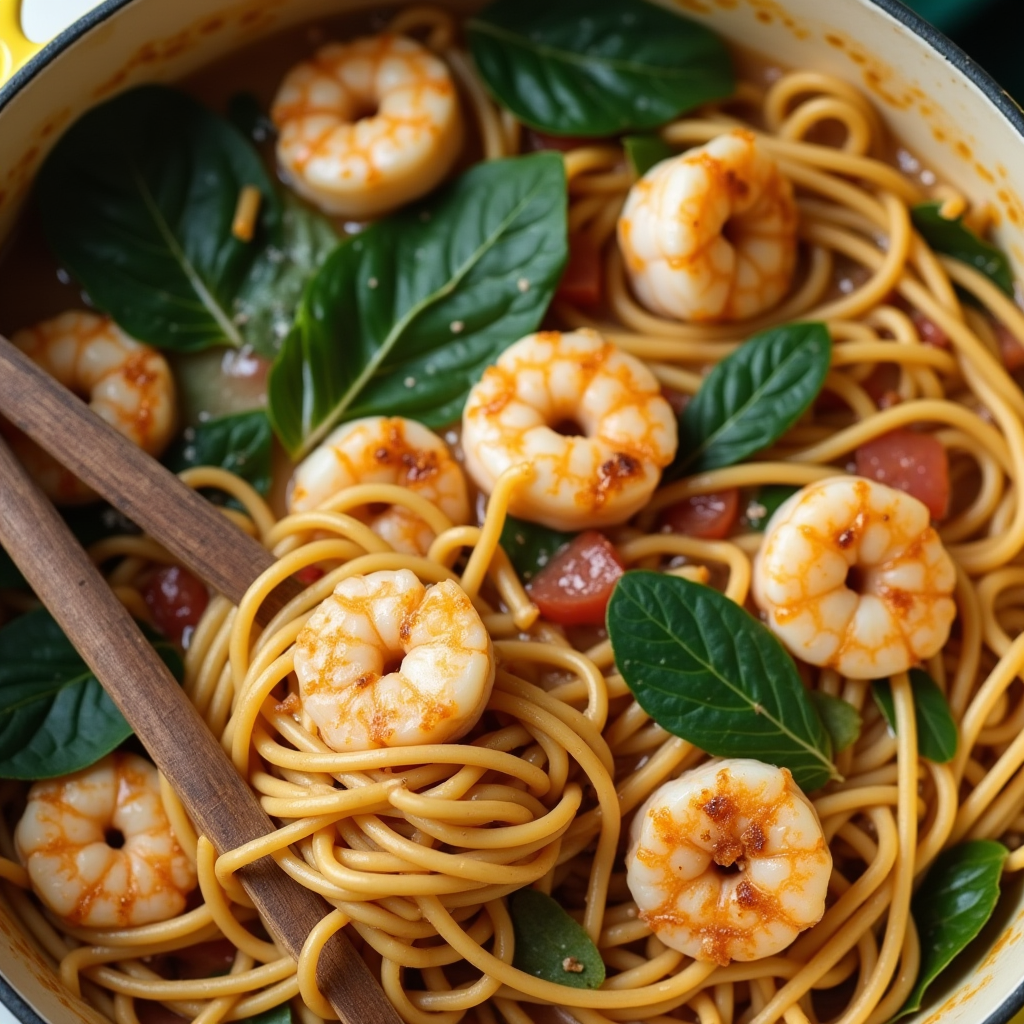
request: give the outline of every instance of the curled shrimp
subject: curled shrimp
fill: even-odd
[[[480,488],[489,493],[508,467],[529,461],[534,467],[533,478],[514,493],[508,509],[513,515],[560,530],[578,530],[621,524],[645,505],[659,482],[662,468],[672,461],[678,444],[676,419],[650,369],[591,330],[569,333],[547,331],[525,337],[506,350],[471,391],[464,410],[462,440],[467,471]]]
[[[362,483],[398,484],[433,502],[455,525],[467,524],[470,518],[470,507],[464,474],[443,440],[421,424],[399,417],[378,417],[354,420],[339,427],[297,467],[289,484],[288,505],[290,513],[306,511],[317,507],[345,488]],[[424,521],[404,507],[396,505],[374,513],[364,509],[361,513],[375,533],[388,542],[395,551],[414,554],[426,554],[435,534]]]
[[[730,759],[706,763],[659,787],[635,815],[627,859],[627,884],[643,919],[662,942],[696,959],[726,965],[732,960],[749,961],[771,956],[788,946],[802,930],[820,921],[833,862],[814,808],[793,781],[789,771],[749,759]]]
[[[372,218],[429,192],[447,175],[460,151],[463,128],[457,93],[447,65],[414,40],[403,36],[384,34],[343,44],[329,44],[291,70],[280,87],[270,113],[279,131],[277,156],[297,192],[331,214],[360,219]]]
[[[91,409],[150,455],[159,455],[173,437],[176,421],[176,401],[174,380],[166,360],[158,351],[131,338],[108,318],[84,311],[71,311],[15,333],[11,341],[30,358],[63,385],[88,401]],[[54,459],[20,434],[11,438],[12,447],[49,497],[60,502],[86,501],[96,496]]]
[[[749,131],[736,130],[717,137],[705,145],[656,164],[632,187],[618,223],[618,238],[628,276],[636,295],[652,312],[682,320],[711,322],[745,320],[771,308],[785,295],[792,279],[797,250],[797,211],[791,185]]]
[[[90,928],[133,927],[169,919],[185,909],[187,895],[198,884],[195,869],[179,845],[162,804],[157,769],[134,754],[113,753],[87,769],[62,778],[36,782],[29,791],[26,809],[15,830],[15,847],[28,872],[33,890],[47,907],[70,924]]]
[[[316,610],[296,639],[294,662],[303,710],[317,727],[323,741],[336,750],[345,751],[446,742],[461,737],[477,722],[489,699],[495,671],[491,639],[465,591],[450,579],[426,588],[408,568],[345,578]]]
[[[887,677],[937,653],[946,642],[957,609],[951,597],[955,584],[955,566],[930,523],[928,508],[913,496],[863,477],[831,477],[803,488],[781,505],[769,523],[754,567],[752,592],[771,629],[795,656],[814,665],[833,668],[846,678],[867,679]]]

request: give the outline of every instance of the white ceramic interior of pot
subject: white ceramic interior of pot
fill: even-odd
[[[1024,268],[1024,120],[961,55],[931,35],[910,15],[889,13],[890,0],[663,0],[665,4],[707,24],[732,41],[763,53],[782,65],[828,71],[864,89],[873,99],[899,139],[942,178],[996,210],[998,240],[1010,254],[1020,278]],[[86,108],[140,81],[172,81],[227,52],[296,22],[375,4],[357,0],[112,0],[91,17],[87,31],[74,28],[55,42],[0,93],[0,246],[11,230],[42,158],[62,130]],[[924,1010],[907,1024],[1005,1024],[1024,1000],[1024,890],[1011,883],[986,934],[959,962],[958,976],[940,981]],[[27,1019],[33,1011],[50,1024],[103,1019],[63,989],[44,956],[20,935],[0,894],[0,971],[24,1000],[11,1008]],[[475,4],[456,0],[447,6],[470,8]]]

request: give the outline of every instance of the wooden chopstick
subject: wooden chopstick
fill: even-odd
[[[275,561],[269,552],[178,478],[90,410],[88,406],[41,369],[8,340],[0,336],[0,413],[137,525],[163,544],[177,560],[211,587],[237,604],[253,581]],[[256,617],[264,625],[286,602],[301,592],[301,586],[290,578],[278,586],[263,603]]]
[[[45,496],[29,478],[4,442],[0,439],[0,542],[115,702],[183,802],[194,822],[221,854],[271,832],[273,824],[186,696]],[[282,947],[297,960],[310,930],[331,910],[326,901],[285,874],[272,859],[265,857],[238,872],[239,879]],[[317,964],[317,983],[345,1024],[401,1024],[398,1016],[363,960],[340,931],[324,946]],[[90,443],[91,434],[76,433],[76,424],[64,441],[67,447]],[[227,520],[215,512],[217,524]],[[147,492],[159,498],[151,485]],[[250,539],[232,527],[239,537]]]

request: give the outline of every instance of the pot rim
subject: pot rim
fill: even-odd
[[[1024,110],[992,76],[940,31],[898,0],[867,0],[910,30],[975,84],[996,107],[1018,135],[1024,138]],[[52,60],[89,31],[134,0],[105,0],[58,35],[16,72],[0,89],[0,112]],[[21,997],[9,982],[0,973],[0,1003],[6,1006],[22,1024],[48,1024]],[[1008,1024],[1024,1006],[1024,979],[998,1008],[980,1024]]]

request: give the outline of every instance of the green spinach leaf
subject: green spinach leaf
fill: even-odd
[[[920,755],[937,763],[947,763],[955,757],[959,738],[958,729],[945,696],[928,673],[920,668],[910,668],[909,673],[914,705]],[[873,682],[872,690],[875,701],[894,735],[896,731],[896,718],[890,682],[886,679]]]
[[[257,145],[261,145],[276,135],[276,127],[254,94],[247,92],[233,94],[228,103],[227,110],[227,118],[244,136]]]
[[[713,589],[681,578],[650,571],[629,571],[618,582],[608,604],[607,627],[618,668],[641,707],[662,727],[717,757],[751,757],[790,769],[799,787],[810,792],[838,776],[832,763],[830,737],[796,670],[794,662],[773,634],[741,607]]]
[[[653,128],[700,104],[730,95],[735,87],[730,58],[723,41],[704,26],[641,0],[496,0],[468,24],[469,45],[477,67],[494,97],[529,126],[554,135],[598,136]]]
[[[261,1013],[245,1019],[241,1024],[293,1024],[293,1016],[290,1002],[284,1002],[275,1007]]]
[[[79,506],[69,506],[59,509],[61,515],[82,547],[87,547],[106,537],[122,534],[135,534],[140,532],[137,526],[108,504],[100,502]],[[0,546],[0,589],[29,590],[28,585],[8,554]]]
[[[551,982],[577,988],[597,989],[605,981],[605,966],[600,954],[585,930],[551,897],[532,888],[523,888],[512,894],[508,902],[515,938],[513,966],[526,973]]]
[[[565,165],[557,153],[538,154],[479,164],[425,204],[401,212],[340,243],[306,290],[294,326],[269,373],[269,413],[276,433],[294,459],[314,448],[339,420],[375,414],[409,416],[436,427],[459,417],[467,392],[485,368],[507,345],[536,329],[547,308],[567,258]]]
[[[234,318],[234,303],[264,245],[281,246],[281,210],[278,197],[254,148],[235,128],[184,94],[162,86],[149,85],[133,89],[87,112],[65,133],[46,160],[37,180],[38,203],[46,237],[56,256],[82,284],[95,305],[112,316],[131,336],[159,347],[191,352],[219,344],[242,345],[244,338]],[[235,238],[231,230],[238,194],[247,185],[257,186],[263,194],[257,236],[250,244]]]
[[[271,481],[272,430],[265,412],[260,409],[207,421],[187,430],[163,458],[165,463],[174,473],[196,466],[213,466],[225,469],[247,481],[264,497],[269,492]]]
[[[637,178],[642,177],[649,169],[662,161],[675,155],[676,151],[657,135],[635,135],[625,137],[621,140],[628,160],[633,171]]]
[[[787,485],[767,485],[759,489],[755,497],[749,502],[742,518],[746,525],[751,529],[757,532],[764,532],[771,518],[781,505],[800,489]]]
[[[663,475],[665,482],[687,475],[733,465],[773,443],[795,423],[819,394],[831,363],[831,339],[826,325],[817,321],[778,326],[755,336],[715,366],[680,416],[679,454]]]
[[[945,851],[936,859],[912,901],[912,912],[920,936],[921,960],[917,981],[906,1002],[890,1023],[919,1009],[926,991],[933,981],[979,933],[992,914],[999,897],[1001,875],[1008,851],[1002,844],[989,840],[978,840],[960,844]]]
[[[575,534],[556,530],[507,515],[500,539],[500,544],[508,555],[521,580],[527,583],[545,566],[558,551],[572,540]]]
[[[839,752],[851,746],[859,737],[862,726],[862,720],[859,711],[851,704],[845,700],[820,691],[810,691],[810,696],[829,735],[833,752]]]
[[[245,341],[259,353],[272,358],[279,350],[292,325],[304,289],[339,242],[339,237],[329,221],[286,192],[283,202],[280,245],[270,244],[260,252],[234,302],[234,319]]]
[[[56,777],[87,767],[117,747],[133,731],[51,615],[43,608],[18,617],[0,630],[0,778],[37,779]],[[175,647],[142,624],[142,630],[179,681],[184,669]]]
[[[942,206],[941,202],[927,202],[914,206],[911,210],[913,224],[929,246],[937,251],[953,257],[972,266],[991,280],[1010,297],[1014,297],[1013,272],[1009,259],[1003,251],[985,241],[964,225],[961,217],[950,219],[944,218],[939,212]]]

